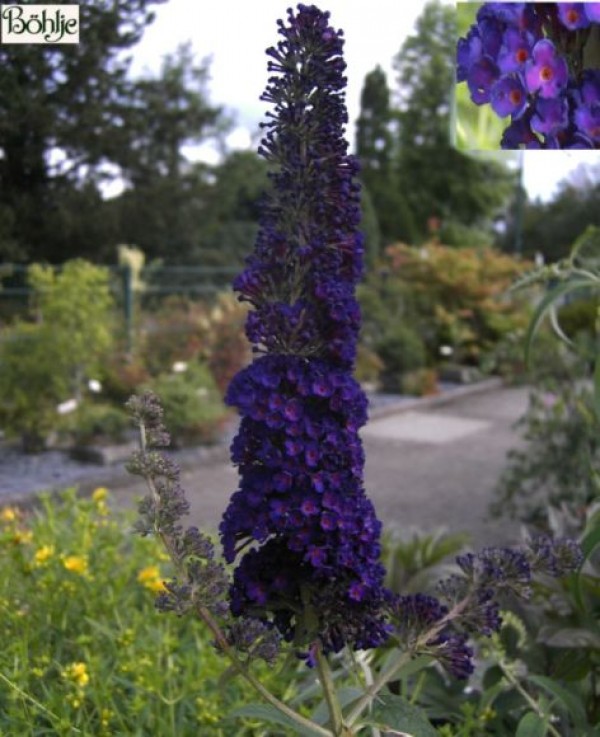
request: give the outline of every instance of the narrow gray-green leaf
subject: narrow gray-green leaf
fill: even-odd
[[[546,293],[537,306],[529,325],[525,339],[525,346],[526,362],[530,364],[531,347],[532,341],[541,323],[547,312],[558,299],[560,297],[577,290],[588,287],[592,284],[590,278],[574,278],[561,283]]]

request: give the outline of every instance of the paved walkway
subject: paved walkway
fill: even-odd
[[[406,411],[371,420],[362,432],[366,454],[366,488],[384,524],[399,526],[408,533],[412,528],[430,532],[442,526],[451,531],[470,531],[474,546],[508,543],[517,539],[519,532],[517,523],[487,519],[487,511],[497,479],[506,462],[506,452],[519,442],[512,425],[526,410],[528,388],[498,388],[474,395],[461,397],[438,406],[412,407]],[[215,528],[232,492],[237,488],[237,472],[223,458],[194,464],[192,456],[187,456],[181,479],[192,506],[191,522],[205,528]],[[118,506],[129,507],[144,490],[143,483],[121,475],[110,482]]]

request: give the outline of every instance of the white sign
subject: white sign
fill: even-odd
[[[0,5],[0,44],[74,44],[79,43],[79,5],[14,5]]]

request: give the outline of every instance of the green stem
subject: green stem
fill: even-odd
[[[287,717],[306,729],[310,730],[321,737],[338,737],[334,734],[311,720],[304,717],[281,701],[265,688],[263,684],[251,673],[239,659],[210,612],[204,607],[198,604],[197,611],[198,615],[206,624],[215,638],[216,643],[229,659],[234,668],[255,690],[263,699]]]
[[[507,681],[516,689],[534,712],[542,719],[547,722],[547,731],[554,737],[561,737],[560,734],[547,718],[551,715],[546,715],[538,703],[526,690],[515,676],[510,671],[506,663],[500,660],[499,665]]]
[[[332,674],[327,658],[324,654],[320,643],[316,644],[317,660],[317,669],[330,716],[331,727],[335,736],[338,737],[344,734],[343,730],[344,728],[341,706],[337,698],[334,680]]]

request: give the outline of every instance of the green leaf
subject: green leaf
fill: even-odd
[[[372,713],[366,724],[376,727],[390,735],[400,735],[408,737],[437,737],[437,732],[431,724],[423,710],[411,704],[405,699],[399,696],[387,693],[377,699],[374,705]]]
[[[557,700],[562,705],[573,720],[576,727],[584,727],[587,723],[586,713],[585,708],[581,700],[578,696],[559,684],[555,681],[545,676],[529,675],[529,681],[543,689]]]
[[[576,290],[588,287],[593,283],[589,278],[579,277],[565,281],[549,291],[539,302],[529,325],[525,339],[525,348],[526,362],[530,364],[531,346],[534,337],[543,319],[548,311],[558,299],[558,298]]]
[[[229,712],[227,719],[247,718],[260,720],[260,721],[283,726],[294,729],[297,734],[303,737],[321,737],[322,731],[313,730],[307,727],[301,726],[291,718],[282,713],[272,706],[268,704],[249,704]]]
[[[529,712],[521,719],[518,725],[515,737],[545,737],[547,730],[547,725],[545,720],[533,712]]]

